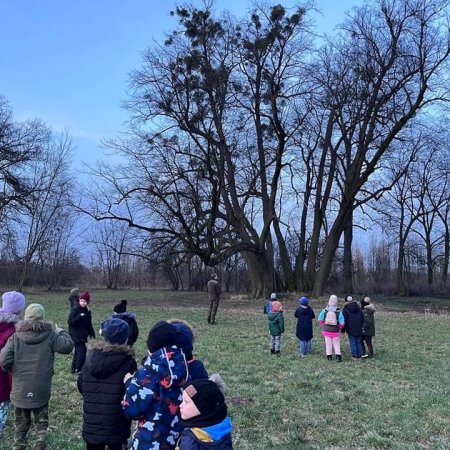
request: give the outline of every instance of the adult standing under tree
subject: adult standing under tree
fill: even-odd
[[[219,304],[220,297],[220,293],[221,293],[217,274],[212,272],[210,279],[207,284],[207,290],[210,303],[209,311],[207,320],[209,324],[213,324],[213,325],[217,324],[215,320],[216,315]]]

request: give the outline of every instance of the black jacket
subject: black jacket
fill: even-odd
[[[124,414],[121,404],[125,391],[123,380],[124,375],[129,372],[134,373],[137,369],[133,349],[126,345],[114,345],[104,341],[93,341],[89,345],[86,361],[77,382],[78,389],[83,396],[83,416],[82,435],[86,442],[93,444],[112,444],[125,442],[130,434],[131,421]]]
[[[135,314],[126,312],[124,313],[116,313],[111,316],[111,318],[115,318],[120,319],[126,322],[129,326],[130,333],[129,338],[127,344],[130,345],[134,345],[134,344],[137,340],[139,335],[139,331],[137,323]]]
[[[95,332],[93,328],[92,323],[91,313],[87,307],[83,309],[80,305],[76,305],[71,311],[69,315],[68,322],[69,327],[68,328],[69,333],[75,343],[87,342],[87,338],[90,337],[95,338]]]
[[[305,306],[301,305],[297,309],[293,315],[299,320],[297,321],[296,334],[297,338],[303,341],[310,341],[313,337],[313,330],[312,321],[315,317],[314,311],[309,305]]]
[[[345,323],[344,329],[348,335],[353,336],[361,336],[362,332],[363,322],[363,313],[360,307],[356,301],[353,301],[344,306],[343,312]]]

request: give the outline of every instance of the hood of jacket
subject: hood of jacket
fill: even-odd
[[[214,441],[218,441],[224,436],[232,432],[232,425],[230,417],[226,417],[223,421],[215,425],[203,428],[203,430],[207,432],[211,437]]]
[[[350,313],[356,313],[361,310],[361,309],[357,302],[353,301],[344,307]]]
[[[365,305],[364,310],[365,311],[370,313],[374,313],[376,311],[374,305],[370,303],[371,304]]]
[[[310,309],[309,305],[299,305],[298,309],[298,313],[304,315],[309,315],[310,313]]]
[[[53,331],[53,325],[51,321],[45,320],[26,320],[16,323],[16,336],[27,344],[31,345],[35,345],[40,343],[44,341]]]
[[[136,320],[136,314],[134,313],[129,312],[125,312],[123,313],[116,313],[112,314],[111,318],[115,318],[119,319],[130,318]]]
[[[276,312],[272,312],[268,314],[268,320],[271,321],[275,320],[279,315],[283,314],[283,311],[278,311]]]
[[[184,352],[176,346],[159,349],[144,359],[143,366],[150,371],[156,372],[159,379],[160,384],[167,388],[173,386],[181,386],[188,378],[188,367]]]
[[[128,361],[130,357],[134,357],[134,350],[129,346],[112,344],[105,341],[91,341],[88,346],[88,351],[85,364],[90,373],[97,378],[106,378],[110,375],[118,370]]]

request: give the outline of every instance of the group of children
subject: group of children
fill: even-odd
[[[48,424],[48,404],[50,397],[55,352],[69,354],[76,345],[76,341],[86,343],[87,337],[92,337],[85,352],[80,346],[72,368],[74,373],[78,372],[77,387],[83,398],[83,415],[82,434],[87,450],[121,450],[127,448],[138,450],[190,450],[211,448],[232,449],[231,424],[224,395],[225,387],[219,374],[209,377],[203,363],[193,356],[195,334],[191,325],[180,318],[157,322],[150,330],[146,341],[148,354],[142,361],[142,367],[138,368],[133,347],[139,332],[134,315],[126,312],[126,300],[115,306],[113,315],[101,324],[100,334],[103,339],[95,339],[90,312],[87,307],[90,300],[84,293],[72,302],[68,321],[70,334],[46,319],[44,308],[39,304],[31,304],[25,308],[26,298],[19,292],[11,291],[3,294],[0,314],[0,439],[4,428],[11,402],[14,408],[14,450],[26,450],[27,435],[33,419],[36,432],[34,449],[44,450]],[[136,420],[136,428],[130,439],[132,420]],[[125,320],[134,318],[131,324]]]
[[[347,333],[352,359],[373,358],[373,344],[372,339],[375,334],[375,309],[369,297],[364,297],[360,304],[350,295],[346,296],[343,310],[338,308],[338,298],[334,294],[329,297],[327,306],[321,310],[317,319],[324,335],[326,356],[328,360],[333,360],[333,351],[337,362],[342,362],[340,339],[342,333]],[[309,298],[302,296],[299,300],[299,305],[293,314],[297,318],[296,335],[299,340],[299,354],[302,358],[311,353],[312,349],[314,310],[309,304]],[[267,314],[270,338],[269,348],[271,353],[280,356],[281,352],[281,335],[285,332],[283,308],[277,297],[276,293],[272,293],[270,298],[264,306],[264,314]]]

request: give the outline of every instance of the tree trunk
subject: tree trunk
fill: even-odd
[[[285,240],[281,232],[278,221],[274,220],[273,225],[274,229],[277,240],[283,272],[284,278],[284,285],[285,289],[289,292],[293,292],[297,289],[296,280],[295,276],[290,259],[290,255],[286,246]]]
[[[314,289],[313,291],[315,296],[319,296],[323,295],[325,290],[328,279],[334,258],[337,249],[339,244],[340,237],[342,232],[341,228],[338,224],[338,220],[337,218],[326,240],[323,253],[322,258],[319,269],[317,273],[314,285]]]
[[[354,292],[353,283],[352,245],[353,235],[353,209],[351,209],[347,217],[344,232],[344,257],[343,262],[344,290],[346,294],[351,294]]]
[[[252,297],[257,298],[263,296],[267,298],[274,289],[275,284],[274,275],[274,271],[270,269],[265,253],[256,254],[251,252],[244,252],[243,256],[247,264],[249,276],[250,276]]]
[[[407,287],[404,278],[405,251],[404,247],[405,243],[402,238],[399,243],[398,257],[397,262],[397,289],[398,295],[403,296],[408,296]]]
[[[444,253],[442,269],[441,284],[444,285],[446,284],[447,280],[449,266],[450,250],[450,234],[449,227],[447,226],[445,227],[444,242]]]

